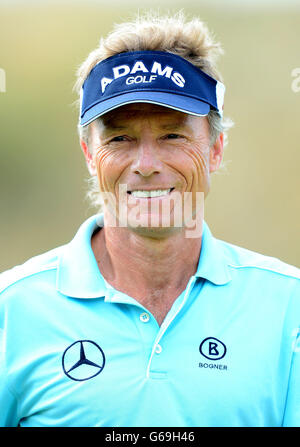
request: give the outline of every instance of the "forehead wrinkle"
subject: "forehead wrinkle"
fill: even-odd
[[[102,127],[105,133],[123,131],[134,125],[138,124],[137,118],[141,118],[139,119],[144,122],[148,122],[152,126],[157,127],[163,130],[171,130],[173,131],[183,129],[190,129],[190,127],[187,123],[187,116],[175,116],[170,114],[163,111],[131,111],[126,113],[122,112],[119,116],[113,116],[102,118],[101,121]],[[160,119],[156,121],[157,117]],[[151,120],[154,119],[154,122]]]
[[[171,116],[175,117],[179,119],[188,115],[185,113],[168,108],[168,107],[150,104],[142,103],[136,104],[131,104],[119,107],[119,108],[109,112],[100,118],[104,123],[108,123],[112,121],[118,120],[135,118],[137,116],[159,115]]]

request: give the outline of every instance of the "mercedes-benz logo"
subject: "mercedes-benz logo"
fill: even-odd
[[[98,375],[103,370],[105,363],[105,355],[101,348],[95,342],[88,340],[79,340],[70,345],[64,352],[62,359],[62,367],[65,374],[71,379],[77,381],[81,381],[88,380]]]

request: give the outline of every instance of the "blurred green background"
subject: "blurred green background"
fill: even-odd
[[[115,1],[18,2],[1,0],[0,5],[0,67],[6,71],[6,93],[0,93],[1,215],[1,271],[23,262],[28,258],[67,242],[72,238],[80,224],[95,211],[85,199],[87,171],[77,136],[77,110],[73,104],[77,97],[72,90],[77,67],[96,46],[101,35],[106,35],[114,23],[129,19],[137,12],[160,7],[160,1]],[[207,200],[205,217],[215,236],[246,248],[279,258],[300,268],[299,217],[300,120],[299,116],[300,94],[292,91],[292,70],[300,65],[300,15],[299,2],[268,2],[265,6],[233,1],[191,1],[177,2],[165,0],[159,12],[175,12],[183,8],[189,17],[197,15],[205,21],[223,46],[225,53],[219,63],[227,89],[225,101],[225,114],[234,120],[235,126],[230,132],[228,145],[225,152],[226,170],[214,175],[210,194]]]

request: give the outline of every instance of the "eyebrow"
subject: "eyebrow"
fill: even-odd
[[[129,126],[125,127],[127,126],[115,126],[111,124],[106,124],[105,127],[105,131],[109,131],[113,130],[114,131],[123,130],[127,128]]]
[[[112,123],[106,122],[108,123],[103,123],[103,130],[104,134],[108,134],[112,132],[117,132],[122,131],[128,128],[125,126],[115,125]]]
[[[185,126],[184,124],[180,124],[171,123],[167,124],[162,124],[161,127],[162,129],[167,130],[178,130],[184,128]]]

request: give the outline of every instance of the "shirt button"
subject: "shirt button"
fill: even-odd
[[[161,345],[157,344],[159,345],[157,345],[155,350],[156,354],[160,354],[162,352],[162,348]]]
[[[148,313],[144,312],[145,313],[141,313],[140,316],[140,321],[145,323],[149,321],[150,319],[150,317]]]

